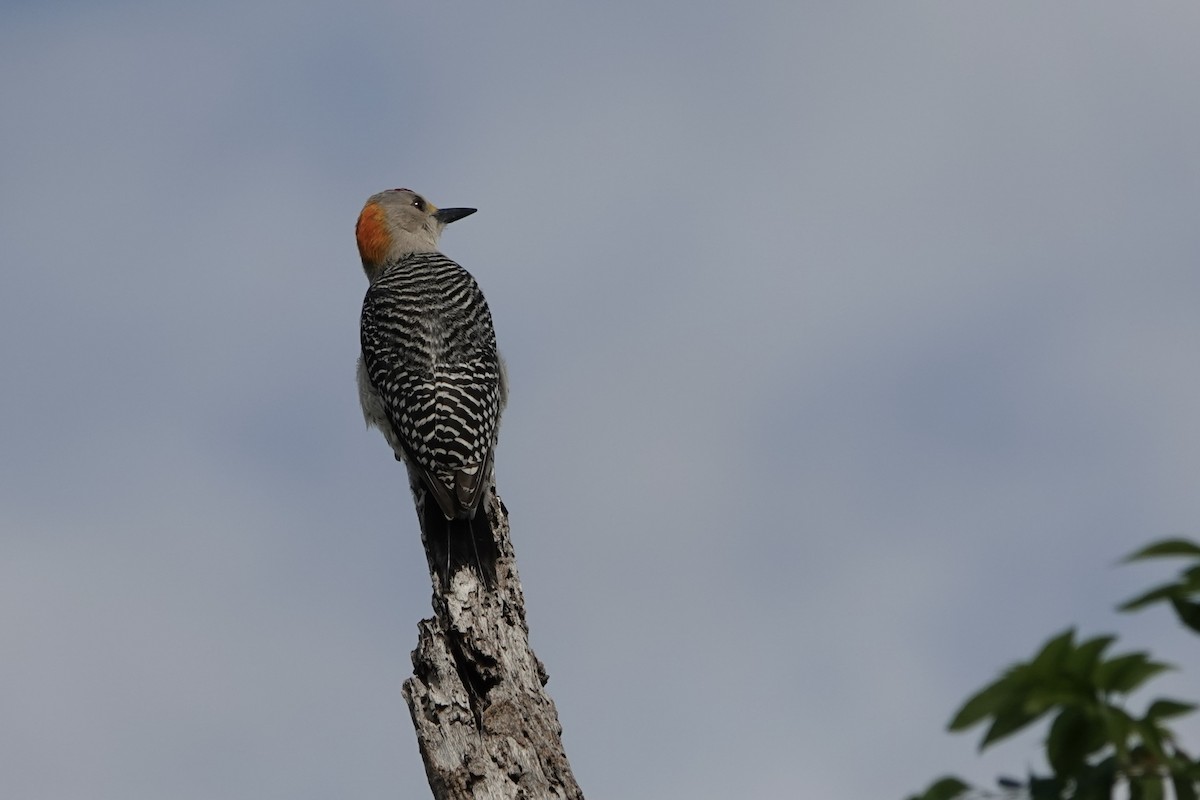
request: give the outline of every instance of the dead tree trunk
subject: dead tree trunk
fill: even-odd
[[[474,569],[459,569],[443,582],[444,564],[435,563],[436,548],[426,546],[433,586],[433,617],[419,622],[419,644],[412,654],[414,675],[404,683],[403,693],[411,713],[427,775],[435,800],[541,800],[545,799],[582,800],[561,743],[561,727],[554,704],[543,688],[549,676],[529,646],[523,595],[510,539],[507,511],[492,486],[485,505],[497,552],[495,585],[488,589]]]

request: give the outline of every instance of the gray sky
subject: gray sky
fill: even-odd
[[[0,794],[23,800],[419,798],[428,792],[400,687],[430,591],[405,478],[379,434],[364,430],[353,382],[362,277],[351,228],[365,198],[380,189],[409,185],[440,205],[481,209],[443,237],[444,250],[472,270],[488,294],[513,385],[498,458],[537,653],[547,665],[576,776],[590,798],[900,798],[947,770],[983,781],[1036,764],[1036,736],[976,757],[977,735],[948,737],[943,726],[964,696],[1071,622],[1194,667],[1195,646],[1163,611],[1123,619],[1111,607],[1170,570],[1112,564],[1152,538],[1200,530],[1200,223],[1200,10],[1192,3],[444,3],[7,3],[0,7],[0,359],[7,377],[0,404]],[[1162,693],[1196,697],[1194,671],[1158,682]]]

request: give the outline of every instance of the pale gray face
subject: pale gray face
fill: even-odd
[[[375,195],[368,201],[368,205],[375,203],[383,212],[395,246],[407,250],[410,243],[415,251],[422,244],[431,247],[435,245],[444,225],[437,215],[438,209],[415,192],[402,188],[383,191]],[[410,236],[412,241],[406,241]]]
[[[410,253],[436,250],[437,241],[445,225],[473,213],[476,209],[464,208],[439,209],[416,193],[408,189],[392,189],[373,195],[367,202],[360,217],[357,228],[358,241],[365,265],[383,263]]]

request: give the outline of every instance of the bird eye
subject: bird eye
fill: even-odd
[[[415,196],[412,203],[417,209],[423,212],[426,210],[426,204],[424,200],[419,196]]]

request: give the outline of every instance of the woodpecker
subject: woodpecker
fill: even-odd
[[[460,540],[469,535],[470,549],[486,583],[494,579],[495,550],[486,515],[479,513],[491,480],[500,416],[507,399],[507,378],[498,350],[490,311],[478,283],[464,268],[438,251],[438,240],[446,225],[476,212],[476,208],[438,208],[410,189],[391,189],[369,197],[355,225],[357,245],[369,284],[361,314],[361,356],[356,367],[360,401],[367,425],[379,428],[399,461],[406,465],[427,550],[448,584],[457,567],[470,562]],[[457,550],[458,564],[452,563],[451,553]]]

